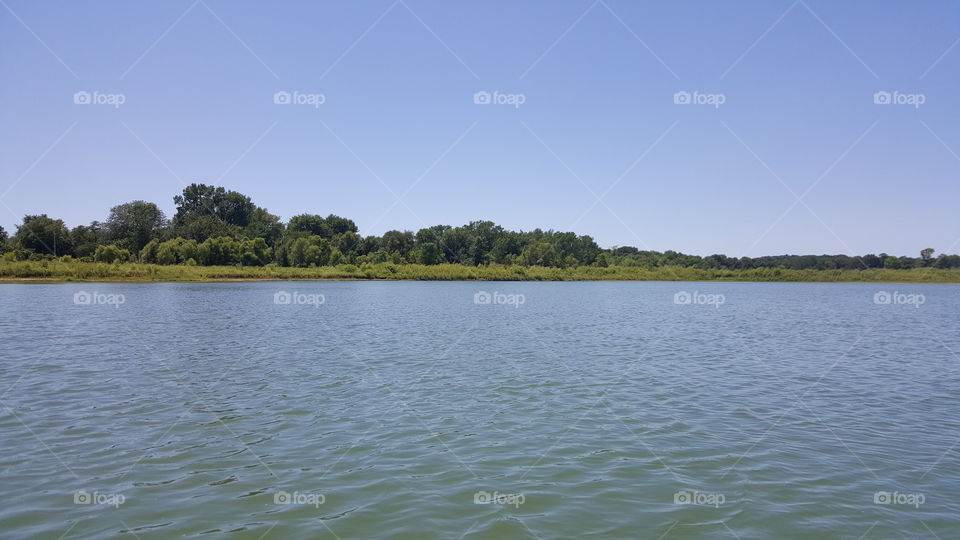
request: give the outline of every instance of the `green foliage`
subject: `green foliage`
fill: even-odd
[[[474,221],[458,227],[439,225],[412,231],[390,230],[379,236],[361,237],[354,221],[336,215],[302,214],[292,217],[287,225],[243,194],[217,186],[193,183],[173,198],[177,209],[170,225],[157,205],[141,200],[113,206],[105,223],[94,222],[68,230],[62,221],[44,215],[26,216],[11,240],[0,227],[0,248],[6,262],[48,261],[66,256],[109,264],[131,260],[164,266],[179,265],[315,269],[349,267],[361,274],[379,278],[381,270],[392,276],[414,271],[426,279],[445,279],[453,275],[464,276],[465,268],[473,268],[491,279],[566,279],[583,274],[591,279],[605,279],[607,275],[627,279],[644,279],[648,274],[676,275],[696,271],[705,279],[720,279],[750,271],[765,279],[779,279],[780,272],[804,272],[907,271],[917,268],[942,270],[960,268],[960,255],[935,255],[932,247],[921,250],[918,258],[891,256],[885,253],[858,256],[838,255],[789,255],[748,258],[714,254],[703,257],[671,251],[660,252],[625,246],[603,249],[589,236],[554,230],[510,231],[490,221]],[[477,279],[475,274],[467,273],[465,279]]]
[[[20,247],[41,254],[60,255],[73,253],[73,248],[70,233],[62,220],[49,218],[45,213],[40,215],[28,215],[23,218],[23,222],[18,228],[15,238]]]
[[[119,263],[131,261],[131,254],[128,250],[120,248],[115,245],[101,245],[97,247],[93,256],[94,261],[105,263]]]
[[[167,227],[167,222],[163,212],[153,203],[138,200],[116,206],[112,208],[105,224],[105,232],[106,240],[138,253],[150,240],[158,236],[159,232]]]

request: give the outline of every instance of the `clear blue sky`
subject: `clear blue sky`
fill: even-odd
[[[355,219],[364,234],[489,219],[511,229],[553,228],[591,235],[603,246],[626,245],[699,254],[868,253],[915,255],[925,246],[960,253],[960,94],[960,3],[948,1],[701,1],[401,2],[67,1],[1,0],[0,22],[0,223],[12,233],[24,213],[47,213],[73,226],[104,219],[110,206],[136,199],[156,202],[170,215],[183,182],[215,183],[244,193],[285,220],[298,213],[334,213]],[[275,91],[324,94],[320,106],[274,104]],[[723,94],[723,105],[674,104],[677,91]],[[73,103],[76,91],[124,95],[120,106]],[[523,105],[473,103],[477,91],[523,94]],[[923,105],[873,103],[877,91],[922,94]]]

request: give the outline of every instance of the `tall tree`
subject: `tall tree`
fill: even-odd
[[[157,237],[160,231],[167,226],[167,221],[163,213],[156,204],[140,200],[115,206],[111,210],[106,222],[106,234],[108,240],[115,243],[122,248],[138,253],[150,240]]]
[[[15,240],[24,248],[32,250],[38,253],[49,254],[58,256],[63,255],[73,254],[71,238],[67,228],[62,220],[49,218],[45,213],[40,215],[26,215],[18,228]]]

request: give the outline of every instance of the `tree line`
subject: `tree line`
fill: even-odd
[[[789,255],[739,258],[718,254],[703,257],[671,251],[657,252],[626,246],[603,249],[589,236],[549,230],[511,231],[489,221],[474,221],[462,226],[437,225],[413,231],[390,230],[379,236],[361,236],[354,221],[335,215],[299,214],[285,223],[241,193],[216,186],[192,184],[174,197],[175,213],[169,220],[156,204],[140,200],[114,206],[105,220],[68,228],[63,220],[44,215],[26,215],[12,237],[0,226],[0,251],[6,261],[60,259],[110,263],[133,262],[167,265],[223,265],[311,267],[371,263],[459,264],[476,266],[493,264],[556,267],[598,266],[679,267],[738,270],[760,268],[813,269],[817,270],[889,268],[904,269],[923,267],[960,268],[960,255],[934,255],[934,248],[922,249],[919,257],[896,257],[884,253],[859,256],[835,255]]]

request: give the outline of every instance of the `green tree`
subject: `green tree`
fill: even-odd
[[[115,245],[99,245],[95,251],[93,257],[96,262],[114,263],[130,261],[131,254],[127,249],[122,249]]]
[[[107,242],[102,224],[98,221],[94,221],[88,226],[81,225],[72,229],[70,233],[74,249],[74,255],[78,257],[93,257],[97,247]]]
[[[71,237],[67,228],[62,220],[49,218],[45,213],[40,215],[28,215],[23,218],[23,222],[18,228],[15,238],[16,242],[23,248],[42,254],[48,254],[56,256],[73,254]]]
[[[228,191],[222,187],[194,183],[184,189],[181,195],[176,195],[174,199],[177,209],[174,219],[174,226],[182,225],[186,221],[195,216],[211,216],[225,223],[239,227],[247,226],[256,208],[249,197],[234,191]]]
[[[301,214],[292,217],[289,221],[287,227],[288,231],[295,233],[300,232],[308,233],[310,235],[319,236],[324,238],[328,238],[332,235],[329,226],[325,218],[319,215],[313,214]]]
[[[935,248],[926,248],[921,250],[920,255],[924,266],[929,266],[932,261],[932,256],[935,251]]]
[[[138,252],[163,229],[167,227],[167,221],[163,213],[156,204],[140,200],[115,206],[112,208],[105,224],[105,228],[107,240],[131,251]]]

